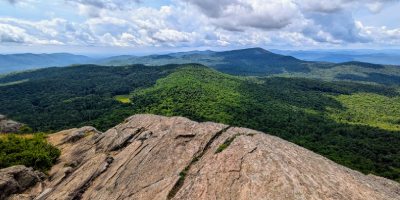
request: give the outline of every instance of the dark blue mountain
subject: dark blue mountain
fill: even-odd
[[[65,53],[45,54],[35,54],[27,53],[25,54],[16,54],[0,55],[0,74],[8,73],[16,71],[20,71],[48,67],[57,67],[66,66],[74,64],[81,64],[88,63],[94,59],[85,56],[69,54]]]

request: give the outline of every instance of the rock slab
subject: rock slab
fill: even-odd
[[[5,116],[0,114],[0,133],[17,133],[23,125],[23,124],[20,123],[9,119]]]
[[[60,148],[62,152],[59,163],[49,172],[50,178],[42,183],[42,191],[29,194],[40,200],[74,200],[85,199],[107,200],[186,199],[267,199],[271,200],[292,199],[315,199],[396,200],[400,199],[400,187],[399,183],[378,177],[365,175],[337,164],[321,156],[294,144],[264,133],[248,129],[229,126],[210,122],[198,123],[182,117],[165,117],[153,115],[136,115],[129,118],[119,125],[102,134],[92,127],[62,131],[50,136],[49,141]]]
[[[37,183],[42,181],[43,180],[45,176],[43,173],[35,171],[31,168],[28,168],[24,166],[20,165],[16,166],[15,166],[3,169],[0,169],[0,199],[4,199],[14,194],[23,192],[33,186]]]

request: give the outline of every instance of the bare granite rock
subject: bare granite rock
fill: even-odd
[[[42,191],[23,195],[35,196],[37,200],[66,200],[93,199],[97,200],[144,199],[258,199],[323,199],[396,200],[400,199],[400,184],[383,178],[365,175],[337,164],[323,157],[296,145],[273,136],[249,129],[232,127],[226,125],[213,123],[199,123],[180,117],[164,117],[152,115],[136,115],[129,118],[123,123],[101,134],[93,128],[73,129],[60,132],[50,136],[49,141],[61,149],[62,153],[59,163],[49,172],[50,178],[42,183]]]
[[[20,165],[2,169],[0,169],[0,199],[4,199],[14,194],[23,192],[33,186],[37,183],[43,180],[45,176],[43,173],[39,172],[21,165]]]
[[[9,119],[5,116],[0,114],[0,133],[14,133],[18,132],[23,125],[23,124],[20,123]]]

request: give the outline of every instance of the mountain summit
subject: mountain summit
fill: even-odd
[[[58,164],[49,172],[50,178],[38,184],[24,194],[14,195],[9,199],[44,199],[48,200],[85,199],[110,200],[123,199],[318,199],[399,199],[400,185],[395,182],[371,175],[367,176],[337,164],[323,157],[289,142],[257,131],[208,122],[198,123],[182,117],[164,117],[152,115],[136,115],[129,118],[123,123],[103,133],[91,127],[63,131],[49,136],[48,140],[63,151]]]
[[[213,68],[222,72],[234,75],[254,75],[259,76],[284,73],[287,72],[303,72],[305,73],[310,71],[308,65],[313,62],[302,61],[291,56],[287,56],[276,54],[261,48],[249,48],[247,49],[243,49],[219,52],[209,51],[197,51],[176,53],[165,55],[154,55],[139,57],[134,56],[121,58],[117,57],[112,57],[98,62],[98,64],[107,65],[117,65],[140,64],[150,65],[171,64],[178,64],[199,63]]]
[[[238,75],[258,75],[277,74],[287,72],[308,72],[309,68],[306,67],[307,62],[295,58],[291,56],[287,56],[276,54],[261,48],[251,48],[247,49],[235,50],[230,51],[220,52],[216,52],[214,56],[222,58],[222,63],[212,66],[219,71],[231,74]]]

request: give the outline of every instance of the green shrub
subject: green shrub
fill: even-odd
[[[35,134],[32,138],[18,136],[13,134],[0,138],[0,168],[4,168],[15,165],[24,165],[28,167],[32,167],[37,170],[45,171],[50,169],[60,155],[60,150],[59,150],[47,142],[44,134]]]
[[[221,152],[225,150],[226,148],[230,146],[230,145],[236,138],[237,137],[240,135],[243,135],[241,134],[237,134],[232,137],[225,140],[224,143],[223,143],[219,146],[215,152],[216,154]]]
[[[33,132],[32,128],[27,125],[23,125],[19,130],[19,133],[32,133]]]
[[[219,153],[226,149],[229,145],[224,143],[220,145],[215,152],[215,153]]]

